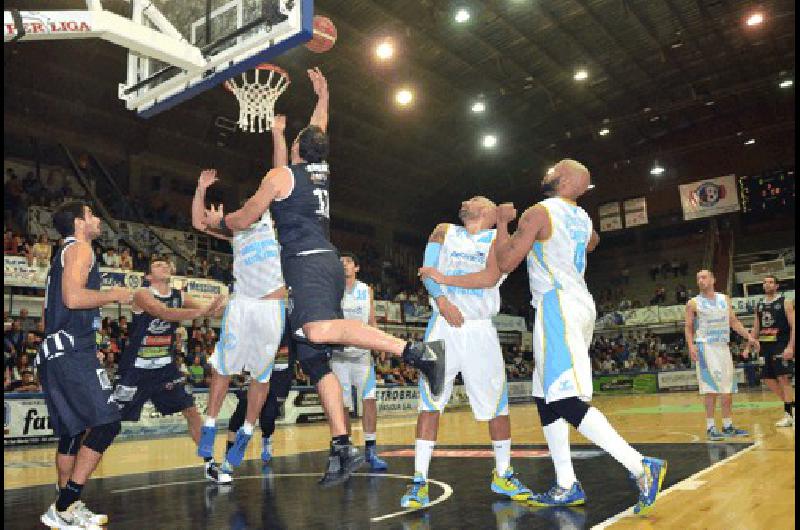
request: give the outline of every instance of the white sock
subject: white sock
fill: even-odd
[[[205,428],[206,427],[215,427],[216,425],[216,418],[212,417],[207,417],[204,423]]]
[[[713,418],[707,418],[706,420],[707,426],[707,430],[715,427],[715,419]]]
[[[367,433],[365,432],[363,436],[364,436],[364,440],[365,442],[370,441],[376,441],[377,436],[376,433]]]
[[[733,418],[724,418],[722,419],[723,427],[726,429],[732,427],[733,424],[732,419]]]
[[[544,427],[543,430],[548,446],[555,469],[557,482],[560,487],[569,489],[577,480],[573,467],[569,442],[569,425],[564,419],[560,418],[558,420]]]
[[[436,442],[427,440],[417,439],[415,445],[415,473],[420,473],[427,481],[429,466]]]
[[[245,435],[252,435],[254,430],[254,425],[246,421],[243,422],[242,429]]]
[[[506,440],[493,440],[492,443],[494,451],[496,471],[499,476],[503,476],[510,467],[511,439]]]
[[[578,427],[579,432],[608,453],[636,477],[641,476],[644,471],[642,462],[643,456],[626,442],[617,432],[602,413],[595,408],[591,407]]]

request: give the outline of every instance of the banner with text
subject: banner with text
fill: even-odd
[[[600,231],[604,232],[622,229],[623,225],[619,202],[613,202],[609,203],[598,205],[598,214],[600,226]]]
[[[678,186],[685,220],[689,220],[733,212],[740,210],[736,180],[734,174],[700,181]]]
[[[623,203],[623,207],[625,223],[625,228],[647,224],[648,222],[647,207],[646,198],[642,197],[626,200]]]

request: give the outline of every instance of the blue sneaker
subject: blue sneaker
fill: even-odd
[[[644,457],[642,461],[644,468],[644,473],[639,477],[632,477],[636,482],[640,492],[638,501],[634,509],[634,514],[643,515],[649,512],[655,503],[657,497],[661,490],[667,469],[667,462],[663,460],[650,457]]]
[[[731,425],[722,429],[722,435],[725,437],[744,437],[749,436],[749,432],[745,430],[739,429]]]
[[[262,450],[261,457],[262,462],[267,463],[272,459],[272,451],[271,438],[263,438]]]
[[[550,488],[546,493],[538,494],[533,494],[526,502],[531,506],[541,507],[558,506],[577,506],[586,504],[586,495],[580,483],[576,480],[569,489],[562,488],[557,483]]]
[[[708,428],[707,433],[707,437],[709,441],[721,441],[725,439],[723,435],[715,426]]]
[[[509,467],[503,475],[499,475],[495,469],[493,469],[492,476],[491,490],[496,493],[505,495],[514,500],[525,501],[530,498],[532,494],[531,490],[524,485],[516,476],[512,467]]]
[[[197,449],[197,456],[204,458],[211,458],[213,455],[213,450],[216,433],[216,427],[211,427],[203,426],[201,429],[201,434]]]
[[[368,463],[372,471],[385,471],[388,469],[388,465],[385,461],[378,457],[377,452],[375,446],[367,446],[365,452],[366,462]]]
[[[406,494],[401,499],[401,507],[406,508],[418,508],[427,506],[429,503],[428,484],[425,478],[419,473],[415,473],[413,481],[408,487]]]
[[[233,446],[228,451],[225,460],[234,466],[239,466],[243,460],[247,446],[252,436],[253,435],[246,435],[241,427],[237,432]]]

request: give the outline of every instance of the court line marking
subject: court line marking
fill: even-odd
[[[761,441],[756,441],[750,446],[725,459],[715,463],[708,467],[700,470],[694,474],[663,490],[659,496],[660,499],[672,492],[684,489],[691,489],[688,484],[683,483],[696,483],[700,477],[722,466],[730,463],[753,450],[761,446]],[[590,530],[603,530],[620,521],[625,518],[633,516],[633,506],[617,514],[596,525],[592,526]]]
[[[448,499],[453,494],[453,489],[449,484],[436,480],[428,479],[429,482],[438,486],[444,490],[442,494],[426,506],[417,508],[408,509],[380,516],[370,518],[370,522],[378,522],[395,517],[412,513],[420,510],[427,509]],[[110,491],[112,494],[146,490],[176,485],[180,485],[196,483],[208,483],[209,479],[199,479],[193,480],[148,485]],[[235,477],[234,480],[255,479],[261,479],[269,477],[279,478],[282,477],[320,477],[319,473],[275,473],[267,475],[254,475]],[[394,478],[408,480],[413,480],[414,477],[406,475],[383,473],[354,473],[350,476]]]

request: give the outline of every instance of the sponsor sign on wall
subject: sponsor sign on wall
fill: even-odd
[[[647,224],[648,220],[646,199],[643,197],[631,199],[623,201],[623,207],[625,223],[626,228]]]
[[[623,225],[619,202],[613,202],[599,205],[598,210],[598,214],[600,227],[600,231],[604,232],[622,229]]]
[[[732,212],[739,211],[740,207],[736,184],[736,180],[734,174],[715,178],[703,180],[679,186],[680,198],[685,220],[689,220]]]
[[[658,390],[663,391],[697,390],[699,387],[697,378],[697,374],[695,370],[682,370],[680,371],[659,372],[657,375],[658,383]],[[739,384],[747,384],[744,368],[736,368],[736,377]]]

